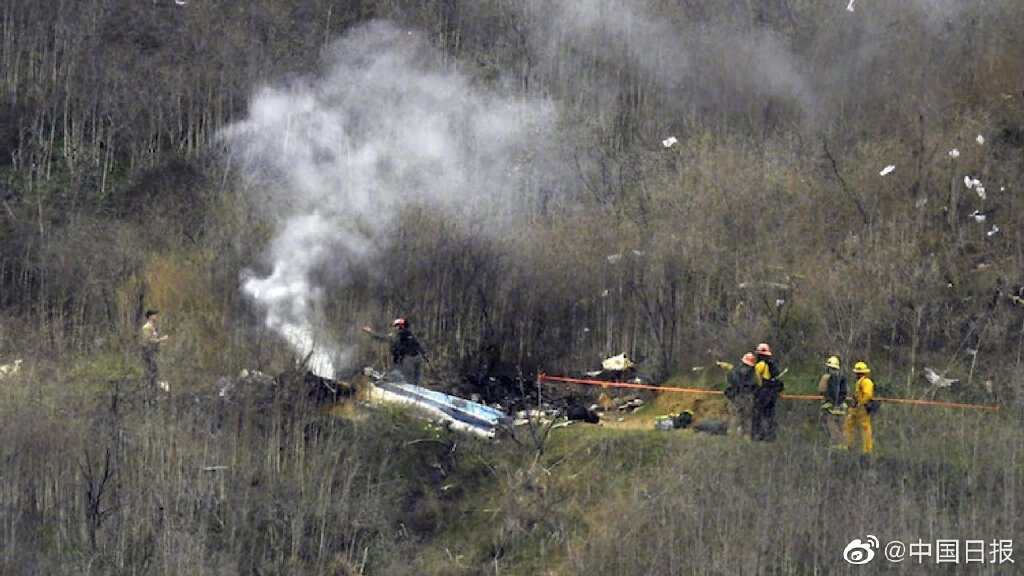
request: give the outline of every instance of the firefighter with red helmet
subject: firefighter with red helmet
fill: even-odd
[[[364,326],[362,330],[376,340],[387,342],[389,346],[395,368],[399,371],[407,382],[418,385],[420,381],[423,362],[429,363],[426,350],[411,331],[407,320],[401,317],[395,319],[392,323],[394,331],[388,334],[378,334],[369,326]]]

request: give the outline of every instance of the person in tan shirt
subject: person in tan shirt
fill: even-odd
[[[147,310],[145,314],[146,322],[141,329],[141,351],[145,374],[145,382],[149,391],[154,392],[161,386],[159,368],[157,360],[160,343],[168,338],[161,334],[159,328],[159,312],[155,310]]]
[[[823,397],[823,401],[820,407],[820,419],[824,433],[829,440],[829,448],[843,448],[843,424],[848,407],[846,399],[847,395],[847,384],[845,376],[840,372],[840,359],[836,356],[831,356],[825,363],[826,371],[819,380],[818,391]]]

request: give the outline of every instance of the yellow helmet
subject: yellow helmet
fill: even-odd
[[[870,373],[870,369],[867,364],[861,361],[862,362],[857,362],[854,366],[853,371],[854,373],[861,374],[861,373],[866,374]]]
[[[839,358],[835,356],[830,356],[827,360],[825,364],[828,368],[840,369],[840,363]]]

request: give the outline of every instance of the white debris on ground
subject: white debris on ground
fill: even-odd
[[[11,364],[0,365],[0,378],[4,378],[10,376],[17,375],[20,371],[20,367],[22,363],[22,359],[17,359]]]
[[[881,176],[885,176],[891,173],[896,169],[895,165],[888,165],[878,174]]]
[[[776,307],[782,307],[785,303],[785,299],[784,299],[778,298],[780,299],[776,299],[775,304]]]
[[[975,141],[980,145],[984,145],[985,141],[985,139],[981,134],[977,134]]]
[[[850,0],[850,1],[847,7],[847,11],[852,12],[854,12],[854,6],[855,0]]]
[[[256,370],[252,370],[242,369],[236,378],[220,377],[216,383],[217,395],[222,398],[230,398],[234,396],[236,392],[241,392],[239,385],[243,388],[247,386],[253,385],[257,388],[263,389],[275,387],[275,381],[273,377]]]
[[[983,223],[987,220],[987,216],[979,211],[976,210],[970,214],[970,217],[974,219],[975,222],[979,223]]]
[[[998,226],[994,225],[993,225],[992,229],[987,232],[986,235],[987,237],[991,237],[998,233],[1000,230]]]
[[[158,385],[160,389],[166,392],[170,392],[170,387],[169,383],[165,381],[160,381]]]
[[[929,367],[924,367],[923,375],[928,382],[934,386],[940,388],[948,388],[959,383],[959,380],[946,378],[943,377]]]
[[[968,189],[972,189],[983,184],[979,179],[975,179],[969,176],[964,176],[964,183]]]
[[[987,198],[986,189],[982,186],[976,186],[975,189],[976,192],[982,200]]]
[[[532,422],[536,422],[545,423],[560,416],[560,411],[551,408],[547,406],[541,409],[521,410],[516,413],[514,425],[518,426]]]
[[[928,198],[926,197],[920,197],[915,203],[915,208],[920,208],[924,206],[928,203]]]
[[[677,138],[673,136],[662,141],[663,147],[668,148],[669,148],[678,142]]]
[[[615,254],[607,256],[607,261],[611,264],[615,264],[619,262],[622,258],[623,257],[621,253],[617,254]]]
[[[602,361],[602,368],[606,371],[624,371],[634,366],[634,363],[629,359],[623,354],[618,355],[607,358]]]
[[[951,150],[948,153],[949,156],[954,159],[959,157],[960,153],[958,149],[955,148]]]

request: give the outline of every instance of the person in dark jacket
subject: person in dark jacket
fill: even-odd
[[[752,439],[758,441],[775,441],[777,433],[777,425],[775,412],[777,400],[784,387],[780,377],[780,373],[775,362],[769,345],[765,343],[760,343],[755,350],[757,361],[754,369],[760,381],[755,397],[752,427]]]
[[[832,356],[826,362],[826,371],[819,380],[818,390],[823,396],[823,401],[820,408],[820,419],[823,431],[828,439],[830,448],[843,448],[843,426],[848,407],[846,399],[848,393],[846,377],[840,371],[840,362],[838,357]]]
[[[733,367],[727,375],[728,386],[724,392],[731,404],[731,418],[730,427],[737,435],[750,437],[755,393],[757,389],[758,378],[754,370],[755,362],[755,355],[747,352],[741,359],[741,363]]]
[[[398,318],[393,321],[394,332],[387,334],[377,334],[370,326],[365,326],[361,329],[376,340],[388,342],[394,365],[402,375],[406,382],[419,385],[420,381],[423,362],[430,363],[425,349],[410,330],[408,321],[403,318]]]

